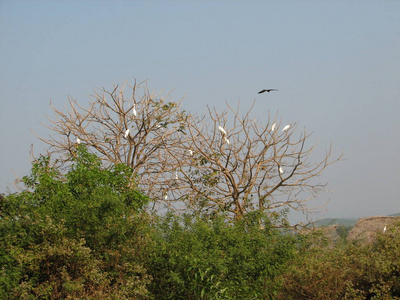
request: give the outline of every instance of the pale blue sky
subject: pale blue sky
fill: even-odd
[[[0,147],[0,191],[4,192],[14,178],[13,172],[21,176],[26,175],[30,168],[29,154],[30,144],[34,144],[36,153],[45,152],[45,145],[36,139],[30,130],[46,135],[49,131],[40,125],[51,112],[48,105],[50,98],[56,107],[61,108],[66,104],[68,94],[84,104],[95,87],[111,88],[114,83],[147,79],[151,90],[174,90],[173,96],[177,101],[184,96],[183,107],[192,112],[203,113],[207,105],[223,108],[226,101],[234,106],[240,101],[244,109],[257,98],[255,116],[263,118],[278,111],[284,122],[296,121],[302,127],[313,133],[313,140],[318,142],[315,156],[321,156],[332,141],[335,154],[344,153],[346,159],[327,169],[321,178],[332,192],[322,195],[321,200],[331,199],[324,217],[357,217],[395,213],[399,212],[400,200],[400,157],[400,1],[0,1],[0,135],[3,141]],[[280,92],[258,95],[258,91],[264,88],[278,88]]]

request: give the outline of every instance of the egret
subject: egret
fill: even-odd
[[[260,94],[261,94],[265,92],[269,92],[268,93],[272,91],[278,91],[278,89],[264,89],[259,92],[257,93]]]
[[[79,143],[80,145],[81,141],[77,136],[77,140],[76,141],[78,145]]]
[[[192,157],[193,153],[193,152],[190,148],[189,150],[189,153]]]
[[[165,192],[164,195],[164,200],[168,200],[168,192]]]
[[[276,128],[276,123],[274,123],[271,128],[271,131],[274,132]]]
[[[383,233],[385,233],[387,229],[386,224],[383,229]]]
[[[124,136],[126,139],[129,135],[129,131],[130,133],[129,127],[125,132]]]
[[[177,171],[175,171],[175,179],[178,180],[179,178]]]
[[[227,134],[225,130],[222,126],[217,127],[219,128],[220,132],[224,135],[226,135]]]
[[[137,112],[135,108],[135,104],[133,104],[133,107],[132,111],[134,116],[136,117],[137,116]]]
[[[286,125],[282,130],[282,132],[283,132],[289,129],[290,127],[290,125]]]
[[[225,142],[229,145],[230,145],[230,142],[228,138],[224,137]]]
[[[284,172],[283,168],[280,166],[279,169],[280,174],[283,174]]]

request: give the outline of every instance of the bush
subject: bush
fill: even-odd
[[[155,246],[148,258],[146,265],[153,279],[149,287],[156,299],[272,299],[279,287],[275,279],[282,271],[283,266],[293,255],[296,246],[295,239],[276,230],[268,229],[260,229],[258,224],[252,223],[249,218],[239,221],[228,223],[221,217],[212,220],[203,220],[199,217],[185,216],[181,218],[170,215],[161,220],[155,231]]]
[[[108,168],[103,168],[98,158],[90,153],[82,145],[77,148],[77,153],[67,173],[63,174],[51,166],[49,157],[40,157],[33,165],[31,175],[23,178],[24,182],[28,189],[22,192],[9,195],[2,199],[0,225],[0,266],[2,274],[0,281],[0,298],[23,299],[35,299],[86,298],[91,297],[108,299],[112,296],[117,299],[130,298],[146,298],[148,294],[146,288],[149,278],[141,264],[141,250],[146,243],[145,225],[148,218],[142,210],[148,199],[132,188],[130,180],[131,171],[126,166],[118,165]]]
[[[372,245],[358,246],[352,244],[332,249],[322,248],[305,249],[291,262],[287,272],[281,275],[283,287],[277,299],[384,299],[400,299],[400,226],[393,226],[384,234],[380,234]]]

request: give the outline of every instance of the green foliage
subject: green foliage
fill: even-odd
[[[353,227],[354,226],[349,226],[339,225],[336,230],[339,236],[342,241],[346,241],[348,235],[350,231]]]
[[[329,243],[329,237],[321,230],[305,235],[293,235],[289,232],[272,228],[278,222],[284,225],[288,211],[247,213],[242,219],[233,221],[218,211],[210,214],[177,216],[172,213],[151,219],[143,210],[149,199],[137,191],[131,180],[131,170],[122,164],[104,168],[97,157],[87,152],[83,145],[79,145],[67,172],[63,173],[52,167],[48,157],[41,157],[33,164],[31,174],[23,179],[28,189],[21,192],[0,197],[0,299],[377,299],[400,299],[400,226],[391,225],[385,234],[379,234],[373,244],[362,246],[343,243]],[[350,228],[341,226],[339,230],[339,237],[344,240]]]
[[[146,215],[141,211],[148,199],[130,186],[130,169],[123,165],[117,165],[107,169],[103,168],[98,158],[87,152],[83,146],[79,146],[71,166],[65,175],[51,166],[49,157],[40,157],[33,165],[31,175],[24,177],[24,183],[29,189],[19,193],[9,195],[2,200],[0,226],[0,266],[2,274],[0,281],[0,298],[25,299],[84,298],[92,297],[108,299],[111,295],[117,299],[134,297],[138,298],[147,296],[146,285],[149,279],[140,263],[140,250],[145,242],[143,226]]]
[[[272,297],[277,291],[279,286],[274,280],[282,271],[283,265],[292,257],[296,247],[295,239],[276,230],[262,229],[248,218],[228,223],[222,216],[212,220],[204,220],[198,217],[187,216],[179,218],[171,214],[161,220],[155,231],[156,235],[154,238],[156,242],[148,258],[147,267],[153,278],[150,288],[156,299],[261,299]]]
[[[281,277],[284,283],[278,299],[395,299],[400,299],[400,226],[391,226],[391,229],[384,234],[380,234],[372,245],[358,246],[351,244],[332,249],[322,248],[313,248],[305,249],[297,255],[295,260],[290,262],[290,267]]]

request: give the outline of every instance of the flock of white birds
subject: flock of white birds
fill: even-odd
[[[218,128],[222,135],[226,144],[230,145],[230,140],[228,139],[226,130],[220,125],[219,124]],[[137,113],[136,106],[137,105],[133,104],[132,112],[134,117],[137,117]],[[126,140],[129,136],[130,130],[128,127],[124,133],[124,137]],[[271,128],[271,132],[273,132],[276,130],[277,124],[275,123],[274,122]],[[290,127],[291,126],[290,124],[283,127],[282,132],[283,132],[287,131]],[[168,200],[168,191],[164,191],[164,200]],[[279,173],[283,175],[284,172],[283,168],[279,165]],[[178,172],[179,171],[175,171],[175,180],[179,180]],[[76,140],[77,144],[81,144],[81,141],[78,136]],[[192,156],[194,154],[192,150],[190,148],[188,153]],[[384,232],[386,231],[386,227],[385,226]],[[157,127],[159,128],[162,126],[160,125]]]

